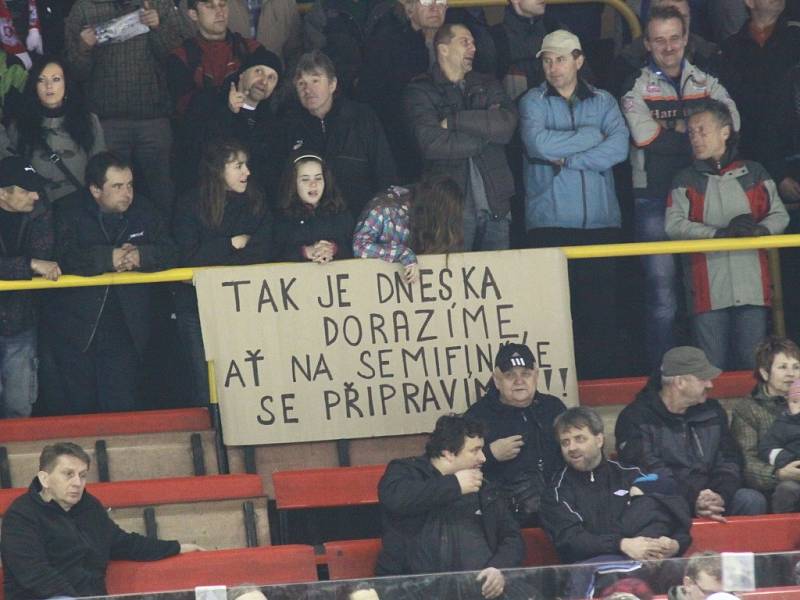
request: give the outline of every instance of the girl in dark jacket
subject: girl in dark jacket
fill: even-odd
[[[335,258],[352,258],[352,237],[354,221],[344,202],[328,167],[320,156],[308,154],[299,156],[285,172],[281,187],[280,205],[282,213],[275,223],[276,259],[283,261],[310,261],[324,265]]]
[[[232,139],[211,142],[204,148],[199,165],[198,187],[181,198],[176,208],[173,227],[175,239],[179,248],[179,262],[183,266],[247,265],[267,262],[272,259],[272,219],[264,200],[264,195],[250,179],[250,172],[247,165],[248,156],[243,143]],[[208,380],[195,291],[191,285],[177,283],[174,292],[178,331],[191,363],[193,397],[199,405],[208,403]]]

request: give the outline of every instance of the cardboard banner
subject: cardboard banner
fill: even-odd
[[[403,280],[402,266],[373,259],[338,260],[326,265],[287,263],[240,267],[223,267],[201,270],[195,277],[206,356],[214,365],[226,444],[234,445],[267,444],[394,435],[429,432],[440,415],[464,411],[481,397],[490,378],[497,349],[505,341],[525,342],[531,347],[539,365],[539,389],[562,398],[569,405],[577,405],[577,383],[575,373],[566,260],[559,249],[549,249],[420,256],[420,280],[409,287]]]

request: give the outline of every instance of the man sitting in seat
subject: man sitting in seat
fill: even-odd
[[[691,557],[688,561],[683,579],[682,585],[670,588],[668,594],[669,600],[702,600],[712,595],[723,591],[722,580],[722,568],[720,555],[715,552],[702,552]]]
[[[98,499],[84,491],[91,459],[80,446],[67,442],[45,446],[40,456],[38,473],[31,483],[28,491],[13,502],[3,518],[0,545],[4,570],[4,588],[6,600],[46,599],[61,596],[106,596],[105,574],[109,560],[156,560],[182,553],[203,550],[197,545],[154,539],[123,531],[110,517]]]
[[[423,456],[393,460],[379,483],[379,499],[383,515],[383,547],[376,566],[376,575],[393,575],[478,570],[481,594],[488,599],[499,597],[505,589],[505,580],[499,568],[520,567],[524,553],[524,546],[518,525],[508,509],[505,498],[484,481],[481,467],[486,460],[484,454],[484,429],[481,423],[465,416],[447,415],[439,418],[428,442]]]

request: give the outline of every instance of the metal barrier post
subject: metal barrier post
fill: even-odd
[[[782,337],[786,337],[785,314],[783,298],[782,282],[779,251],[776,248],[767,250],[772,287],[772,303],[773,333],[778,336]]]
[[[216,381],[213,361],[207,361],[208,374],[209,394],[210,403],[209,409],[215,434],[215,446],[219,470],[220,474],[229,474],[230,472],[227,451],[224,441],[216,385]]]

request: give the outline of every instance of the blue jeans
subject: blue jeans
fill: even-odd
[[[145,180],[147,197],[160,211],[166,222],[171,222],[174,191],[170,170],[170,161],[172,141],[172,132],[170,122],[168,118],[144,119],[112,119],[103,119],[102,125],[106,142],[109,149],[129,161],[133,162]]]
[[[645,278],[645,336],[648,368],[653,371],[660,366],[663,354],[675,345],[674,326],[677,304],[677,285],[675,256],[668,254],[643,256],[641,259]],[[665,232],[665,200],[658,198],[635,198],[635,238],[637,242],[654,241],[663,241],[668,239]]]
[[[477,211],[465,208],[463,217],[464,247],[465,252],[474,251],[505,250],[510,247],[510,214],[497,217],[485,210]]]
[[[758,515],[767,513],[767,501],[765,496],[760,492],[756,490],[747,488],[741,488],[736,491],[731,503],[730,509],[725,514],[734,516],[743,515]]]
[[[696,345],[703,350],[712,364],[726,371],[733,370],[752,370],[754,366],[754,351],[759,342],[766,336],[768,308],[763,306],[745,305],[714,310],[694,315],[692,319],[692,329]]]
[[[3,416],[7,418],[14,417],[29,417],[37,397],[38,387],[37,370],[38,366],[37,353],[37,340],[35,327],[12,336],[0,336],[0,396],[3,408]]]

